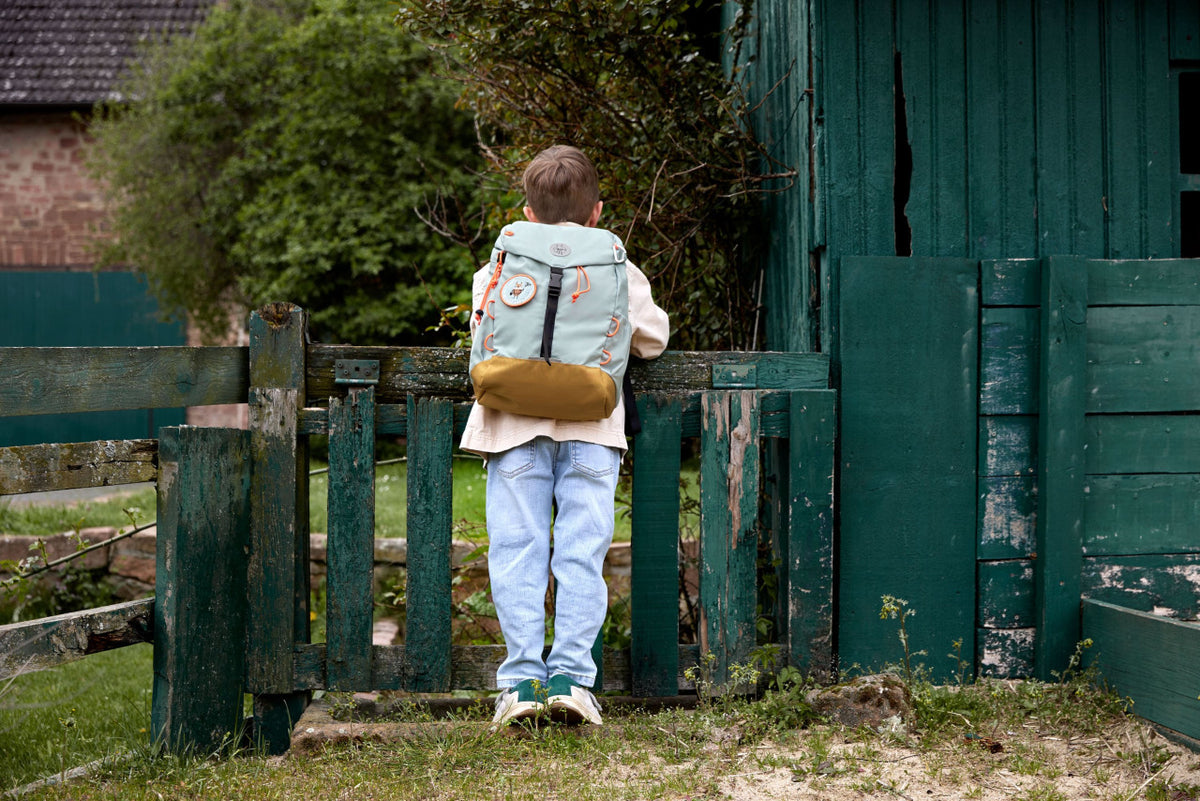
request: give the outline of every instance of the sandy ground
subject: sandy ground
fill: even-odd
[[[809,748],[758,747],[755,759],[741,756],[745,766],[780,761],[778,766],[731,773],[719,785],[732,801],[787,799],[794,801],[841,801],[866,798],[945,799],[1072,801],[1079,799],[1151,799],[1155,801],[1193,801],[1200,798],[1200,755],[1163,737],[1149,726],[1133,720],[1102,738],[1065,739],[1040,735],[1032,724],[1024,731],[998,733],[993,737],[946,744],[923,752],[906,744],[903,737],[864,739],[861,735],[832,733],[826,757],[820,758]]]

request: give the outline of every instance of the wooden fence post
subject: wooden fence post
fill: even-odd
[[[249,530],[249,443],[246,431],[192,427],[163,427],[159,441],[158,509],[152,727],[153,737],[171,751],[195,750],[205,755],[227,743],[239,730],[242,716],[245,657],[246,593],[246,567],[244,556]]]
[[[1042,262],[1040,341],[1037,503],[1034,568],[1036,629],[1033,673],[1041,680],[1050,680],[1054,672],[1064,670],[1080,636],[1080,616],[1084,499],[1087,308],[1088,280],[1086,259],[1069,258],[1046,258]]]
[[[294,692],[294,645],[309,640],[308,518],[308,443],[297,436],[299,411],[305,403],[306,312],[290,303],[270,304],[250,316],[251,537],[249,558],[248,689],[255,694],[255,736],[270,753],[283,753],[290,744],[291,728],[308,702],[308,692]]]
[[[326,638],[327,642],[326,685],[329,690],[361,691],[371,689],[372,671],[373,593],[375,499],[375,391],[370,386],[350,389],[345,399],[331,396],[329,404],[329,451]]]

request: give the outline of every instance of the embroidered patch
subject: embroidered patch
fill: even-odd
[[[519,274],[508,279],[503,285],[501,291],[501,300],[510,307],[516,307],[524,305],[533,299],[536,294],[537,286],[531,275]]]
[[[565,257],[571,254],[572,250],[566,243],[558,242],[550,244],[549,251],[554,257]]]

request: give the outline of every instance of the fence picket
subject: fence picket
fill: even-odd
[[[701,561],[700,584],[701,606],[701,659],[709,651],[716,658],[712,666],[712,690],[728,687],[732,666],[747,661],[756,639],[756,574],[760,477],[758,392],[748,390],[732,392],[707,392],[702,395],[701,470]]]
[[[242,682],[245,668],[246,576],[244,557],[250,520],[248,438],[244,430],[186,427],[163,428],[160,439],[162,462],[158,503],[158,531],[154,617],[154,677],[151,735],[172,751],[212,752],[240,727],[243,707]]]
[[[449,691],[451,675],[451,571],[453,410],[449,400],[409,396],[408,404],[408,494],[407,535],[408,539],[406,641],[407,664],[410,671],[407,689],[420,692]]]
[[[634,442],[631,560],[631,665],[633,694],[641,696],[668,696],[678,694],[678,650],[662,646],[679,642],[679,485],[682,408],[679,398],[643,397],[637,401],[643,429]]]
[[[372,633],[375,494],[374,486],[375,408],[373,387],[351,389],[345,398],[331,397],[329,405],[328,559],[326,628],[327,636],[327,686],[333,690],[360,690],[370,686]]]
[[[255,694],[255,733],[269,753],[283,753],[290,745],[291,728],[307,704],[307,694],[292,692],[294,644],[309,641],[308,439],[297,435],[299,412],[304,397],[306,312],[291,304],[275,304],[251,315],[250,330],[251,531],[248,569],[249,597],[247,682],[249,691]]]

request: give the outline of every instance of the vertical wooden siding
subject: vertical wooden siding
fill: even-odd
[[[1195,261],[1087,261],[1087,340],[1079,367],[1087,390],[1077,423],[1085,456],[1081,508],[1073,512],[1083,520],[1083,532],[1073,554],[1059,554],[1080,563],[1079,591],[1085,596],[1139,610],[1186,618],[1200,617],[1200,539],[1197,489],[1200,484],[1200,424],[1195,423],[1197,342],[1200,338],[1200,264]],[[985,261],[982,268],[982,334],[980,393],[978,657],[981,671],[996,675],[1027,675],[1034,670],[1037,597],[1034,553],[1045,549],[1035,544],[1038,527],[1038,399],[1040,395],[1041,309],[1037,291],[1045,261]]]
[[[1173,191],[1171,58],[1198,58],[1200,29],[1194,4],[1107,0],[1103,3],[1020,0],[891,0],[884,2],[825,0],[765,0],[760,7],[760,76],[751,91],[766,92],[791,64],[796,71],[766,104],[758,126],[785,163],[811,166],[812,192],[793,192],[769,201],[771,238],[766,295],[770,347],[807,347],[802,332],[819,317],[821,348],[836,359],[841,257],[897,255],[897,219],[911,228],[912,255],[988,259],[1075,255],[1104,258],[1164,258],[1179,254]],[[912,151],[911,189],[897,193],[897,156],[907,145]],[[803,294],[814,263],[821,265],[820,296]],[[810,128],[798,125],[806,106],[796,93],[812,86]],[[903,79],[903,98],[895,97],[898,76]],[[897,142],[902,125],[908,140]]]
[[[812,268],[812,254],[821,241],[815,229],[818,212],[812,193],[816,164],[813,145],[815,118],[809,72],[813,69],[812,22],[809,6],[786,0],[765,0],[755,6],[759,32],[770,32],[759,41],[752,92],[765,94],[754,123],[756,131],[776,163],[765,166],[772,171],[787,169],[795,171],[794,179],[777,181],[772,188],[778,191],[765,197],[768,250],[764,266],[765,296],[774,299],[767,321],[766,337],[774,350],[807,351],[819,350],[819,287],[813,284],[820,279]]]

